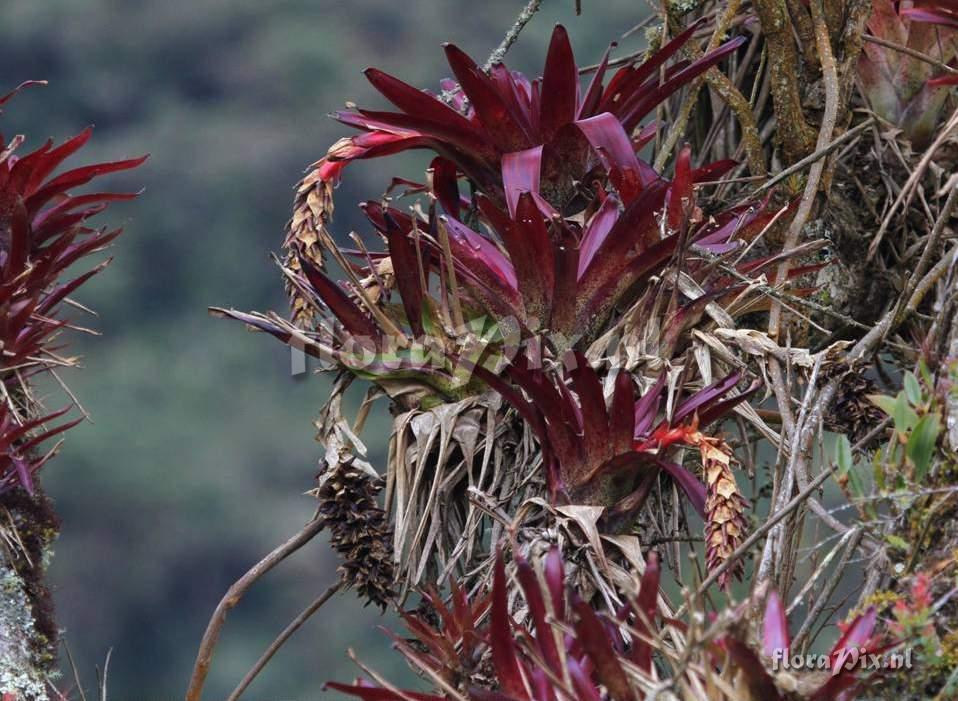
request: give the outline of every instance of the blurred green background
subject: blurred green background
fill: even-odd
[[[207,618],[226,588],[257,559],[300,527],[313,513],[310,490],[320,451],[310,422],[329,388],[322,376],[290,377],[288,355],[278,343],[206,314],[207,305],[285,311],[281,280],[267,254],[278,250],[296,179],[344,130],[325,116],[348,100],[382,107],[360,72],[371,64],[427,88],[449,74],[439,45],[448,39],[482,61],[512,23],[522,1],[385,0],[5,0],[0,11],[0,62],[5,90],[25,79],[48,79],[51,85],[26,91],[9,104],[0,122],[4,134],[27,133],[34,147],[49,135],[61,141],[92,122],[97,129],[86,160],[152,154],[144,168],[113,180],[111,186],[146,190],[138,201],[114,206],[103,221],[125,224],[112,267],[81,291],[79,300],[100,312],[93,324],[104,336],[75,340],[86,367],[67,376],[93,420],[71,431],[61,455],[45,469],[44,482],[65,523],[50,573],[61,625],[88,691],[109,648],[113,648],[108,687],[113,701],[181,698]],[[376,627],[383,619],[347,593],[326,607],[281,652],[244,698],[265,700],[326,698],[322,682],[356,675],[344,651],[353,646],[367,662],[393,677],[404,672]],[[319,538],[263,580],[229,617],[207,688],[209,699],[223,699],[281,628],[335,578],[336,559]],[[538,75],[553,22],[569,26],[580,63],[593,63],[607,44],[641,20],[649,8],[635,0],[584,0],[583,17],[574,17],[574,0],[548,0],[509,57],[510,65]],[[417,177],[418,158],[352,168],[337,194],[337,232],[362,226],[354,202],[379,196],[394,173]],[[370,426],[374,462],[382,463],[387,426]],[[624,50],[639,46],[642,33],[622,44]],[[50,407],[62,406],[63,398],[50,396]]]

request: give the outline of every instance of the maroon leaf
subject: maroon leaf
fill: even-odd
[[[55,196],[64,193],[71,188],[80,186],[101,175],[135,168],[147,160],[148,156],[143,156],[139,158],[87,166],[68,171],[53,179],[26,199],[26,206],[31,216],[37,212]]]
[[[540,172],[542,155],[542,145],[525,151],[504,154],[502,158],[502,180],[510,216],[515,218],[518,200],[523,193],[539,193]]]
[[[301,256],[300,263],[305,275],[317,296],[330,310],[343,325],[347,332],[366,346],[378,340],[382,335],[379,328],[349,296],[334,282],[308,260]]]
[[[634,129],[641,119],[665,99],[693,80],[736,50],[747,40],[743,37],[736,37],[671,75],[663,84],[657,86],[650,90],[643,90],[638,92],[619,109],[617,113],[627,131]]]
[[[587,118],[594,115],[602,97],[603,85],[605,73],[608,67],[611,51],[617,47],[617,43],[613,42],[605,51],[596,71],[591,80],[581,104],[576,118],[580,120]]]
[[[546,557],[544,568],[544,576],[550,595],[555,616],[558,621],[565,621],[564,588],[564,567],[561,553],[558,548],[552,547]]]
[[[783,698],[776,685],[774,680],[766,670],[761,660],[747,645],[733,638],[728,638],[724,643],[726,648],[741,672],[741,676],[752,697],[764,701],[783,701]]]
[[[612,181],[623,201],[629,203],[641,192],[643,187],[655,176],[649,167],[640,163],[635,153],[633,145],[621,123],[611,114],[607,112],[584,120],[577,121],[576,124],[599,155],[610,175]]]
[[[624,369],[620,369],[616,374],[611,407],[609,413],[610,440],[613,454],[620,454],[628,451],[632,443],[635,427],[635,394],[633,380],[631,374]]]
[[[580,664],[574,659],[567,659],[567,668],[573,684],[574,689],[578,695],[579,701],[603,701],[599,691],[585,672]]]
[[[857,647],[865,647],[868,642],[874,630],[877,618],[877,609],[871,605],[866,611],[855,618],[844,633],[835,644],[830,653],[833,658],[838,653],[844,650]]]
[[[660,567],[657,553],[650,551],[646,560],[646,567],[641,578],[639,592],[634,604],[638,617],[635,626],[638,633],[649,637],[653,635],[650,627],[654,622],[657,609],[657,602],[659,589]],[[647,673],[651,673],[652,665],[652,645],[633,635],[633,642],[629,657],[639,669]]]
[[[674,413],[671,422],[673,426],[678,424],[701,408],[706,406],[721,398],[724,394],[738,383],[742,376],[742,372],[734,372],[696,392],[690,397],[679,404]]]
[[[691,25],[650,56],[644,63],[637,67],[628,66],[619,70],[604,92],[601,103],[596,111],[612,111],[616,103],[620,105],[629,97],[636,88],[658,73],[658,69],[666,63],[692,36],[705,22],[701,19]]]
[[[524,150],[534,145],[521,127],[514,114],[491,80],[471,58],[452,44],[446,44],[445,51],[449,65],[480,119],[482,126],[500,152],[505,153]]]
[[[539,329],[548,325],[556,281],[555,258],[554,248],[544,221],[538,207],[529,193],[524,193],[519,199],[516,207],[517,211],[513,221],[506,219],[493,204],[484,198],[479,200],[481,210],[495,224],[514,267],[518,288],[522,298],[528,326],[535,328],[532,319],[537,319]]]
[[[775,590],[771,590],[768,594],[763,622],[763,648],[765,656],[772,658],[777,654],[787,657],[789,652],[790,642],[786,614],[779,596]]]
[[[580,246],[577,274],[577,279],[581,278],[612,229],[619,215],[619,200],[612,195],[608,195],[605,199],[596,213],[590,218]]]
[[[420,264],[420,257],[413,242],[386,211],[385,215],[387,241],[397,287],[409,324],[416,336],[422,336],[424,332],[422,321],[422,309],[424,293]]]
[[[557,25],[553,32],[544,68],[542,82],[540,125],[541,139],[546,142],[550,141],[562,127],[575,119],[579,87],[578,71],[567,32],[562,25]]]
[[[544,660],[553,674],[560,677],[562,673],[554,629],[547,621],[547,610],[538,578],[531,565],[524,558],[516,558],[517,576],[525,597],[535,628],[537,644]]]
[[[936,24],[954,29],[958,29],[958,15],[952,16],[941,10],[933,9],[915,8],[903,9],[900,15],[917,22]]]
[[[677,232],[683,228],[683,224],[689,220],[690,210],[694,207],[693,190],[693,177],[691,167],[691,146],[685,145],[676,156],[675,171],[675,177],[669,191],[667,211],[669,229]]]
[[[436,157],[430,165],[432,189],[446,213],[455,218],[460,219],[461,201],[457,178],[457,169],[453,162],[441,157]]]
[[[701,517],[705,518],[705,505],[707,494],[705,486],[697,477],[680,465],[664,460],[656,460],[656,464],[669,474],[687,496],[691,505]]]
[[[512,632],[512,623],[508,607],[508,596],[504,562],[501,553],[496,558],[493,581],[493,596],[490,620],[490,639],[493,665],[501,687],[503,691],[517,699],[527,700],[529,698],[523,682]]]
[[[454,129],[464,134],[478,135],[474,126],[468,119],[435,97],[375,68],[367,68],[364,73],[369,82],[387,99],[401,111]]]
[[[589,604],[581,600],[578,596],[573,594],[573,607],[578,617],[575,628],[579,642],[588,655],[590,662],[594,665],[597,678],[609,691],[612,698],[621,701],[631,701],[635,696],[627,676],[618,659],[608,633]]]
[[[323,688],[330,688],[345,694],[359,698],[365,701],[406,701],[410,698],[419,701],[443,701],[445,697],[408,691],[404,691],[399,694],[385,689],[357,684],[352,686],[335,682],[327,682]]]

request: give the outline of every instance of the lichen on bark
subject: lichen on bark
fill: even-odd
[[[38,491],[33,497],[18,487],[0,496],[0,511],[3,547],[0,551],[0,692],[15,694],[18,701],[48,701],[48,681],[55,673],[57,655],[58,631],[53,614],[52,597],[44,582],[46,571],[52,552],[52,545],[59,531],[59,523],[46,496]]]

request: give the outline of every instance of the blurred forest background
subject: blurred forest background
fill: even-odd
[[[315,505],[304,492],[312,487],[320,447],[313,442],[311,422],[329,387],[324,376],[290,377],[288,353],[278,343],[207,315],[208,304],[286,312],[280,277],[268,254],[279,249],[296,179],[345,130],[325,116],[348,100],[381,107],[360,71],[372,64],[420,86],[432,87],[449,74],[439,45],[452,40],[482,62],[512,23],[522,3],[518,0],[348,0],[5,0],[0,11],[0,61],[4,92],[25,79],[49,79],[50,86],[28,90],[9,104],[0,124],[5,135],[27,132],[34,147],[49,135],[60,141],[92,123],[98,128],[84,157],[91,161],[152,153],[147,165],[111,184],[146,191],[138,201],[113,206],[104,221],[126,225],[111,268],[85,288],[79,300],[97,310],[102,337],[78,339],[72,349],[85,357],[85,369],[66,378],[94,420],[71,431],[60,457],[45,469],[44,482],[65,522],[51,570],[60,621],[86,687],[95,687],[96,668],[113,647],[109,685],[112,700],[182,698],[201,633],[218,599],[241,573],[310,518]],[[347,594],[328,606],[291,641],[248,692],[248,699],[319,699],[324,680],[353,678],[347,646],[395,680],[398,669],[377,626],[383,619]],[[222,699],[284,625],[335,578],[336,558],[318,539],[261,582],[230,616],[207,689],[209,699]],[[509,56],[509,65],[538,75],[552,21],[563,21],[571,31],[580,63],[597,61],[604,47],[648,14],[637,0],[584,1],[584,16],[574,17],[573,0],[549,0]],[[337,232],[361,226],[355,202],[380,195],[389,183],[381,167],[351,169],[337,195]],[[386,423],[367,432],[384,440],[373,447],[373,463],[384,455]],[[421,163],[410,159],[406,176],[421,177]],[[640,31],[622,49],[641,48]]]

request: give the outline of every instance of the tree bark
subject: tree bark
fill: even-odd
[[[0,692],[14,695],[17,701],[48,701],[47,680],[55,668],[57,657],[58,631],[53,614],[52,597],[45,583],[47,565],[52,553],[51,546],[59,531],[59,522],[52,509],[49,499],[40,491],[31,496],[19,487],[0,496],[0,535],[3,541],[0,556]]]

